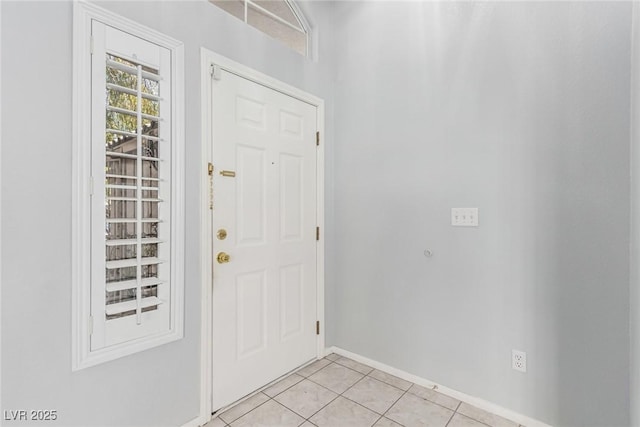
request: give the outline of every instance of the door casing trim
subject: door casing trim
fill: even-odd
[[[209,207],[209,186],[208,163],[213,162],[211,150],[212,140],[212,84],[211,65],[215,64],[227,71],[317,107],[316,125],[320,135],[320,144],[317,148],[317,185],[317,224],[320,228],[320,237],[317,243],[317,318],[321,326],[317,341],[316,358],[324,357],[325,349],[324,288],[325,247],[324,242],[325,219],[324,214],[324,129],[325,113],[324,100],[209,50],[201,47],[201,181],[200,205],[201,293],[201,348],[200,371],[201,382],[200,393],[200,411],[199,422],[205,424],[211,419],[212,393],[212,287],[213,279],[212,270],[213,250],[212,246],[211,211]]]

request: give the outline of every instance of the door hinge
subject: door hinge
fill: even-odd
[[[221,70],[220,66],[215,64],[211,64],[211,68],[210,73],[214,80],[221,80]]]
[[[88,329],[89,335],[92,335],[94,330],[94,324],[93,317],[91,316],[89,316],[88,323]]]
[[[93,55],[94,51],[94,39],[92,35],[90,37],[90,54]]]
[[[89,184],[89,195],[92,196],[93,196],[94,192],[94,181],[93,177],[90,177]]]
[[[214,168],[213,164],[212,163],[208,163],[208,174],[209,176],[213,176]]]
[[[320,321],[316,321],[316,335],[320,335]]]
[[[318,130],[316,133],[316,145],[319,146],[320,144],[320,133]]]
[[[316,240],[319,241],[320,237],[320,227],[316,227]]]

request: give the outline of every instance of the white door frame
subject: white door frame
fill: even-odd
[[[211,419],[212,381],[212,263],[213,257],[211,220],[210,199],[210,184],[208,172],[208,162],[213,163],[211,150],[212,140],[212,73],[214,64],[222,69],[317,107],[317,128],[320,133],[320,144],[317,148],[317,219],[320,230],[320,237],[317,243],[317,315],[321,326],[317,341],[317,358],[323,357],[325,352],[324,315],[324,111],[324,100],[204,48],[201,48],[201,110],[202,118],[200,219],[201,269],[201,367],[200,422],[206,423]]]

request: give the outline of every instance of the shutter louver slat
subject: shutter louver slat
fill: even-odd
[[[138,307],[138,303],[136,300],[117,303],[106,305],[105,313],[109,316],[116,315],[118,314],[136,310]],[[163,301],[156,297],[148,297],[146,298],[142,298],[140,304],[139,303],[140,308],[147,308],[159,305],[163,303]]]
[[[108,106],[106,107],[107,111],[109,111],[124,114],[136,117],[139,115],[143,118],[145,119],[157,121],[161,121],[162,119],[160,117],[138,112],[118,107]]]
[[[143,257],[139,260],[136,258],[118,260],[108,261],[105,264],[107,269],[113,269],[129,267],[134,267],[139,265],[144,266],[148,265],[161,264],[166,261],[153,257]]]
[[[106,246],[115,246],[132,245],[137,243],[137,239],[116,239],[112,240],[106,240]],[[151,244],[164,243],[164,240],[156,238],[142,238],[142,244]]]
[[[125,93],[133,95],[137,95],[136,91],[132,89],[117,85],[108,83],[107,88],[114,91]],[[151,100],[155,101],[159,101],[162,99],[159,97],[151,94],[143,93],[141,94],[142,98]]]
[[[139,199],[137,199],[134,197],[107,197],[107,200],[111,200],[119,202],[134,202]],[[159,203],[163,201],[162,199],[140,199],[144,202],[153,203]]]
[[[108,152],[105,154],[109,157],[113,157],[129,159],[137,159],[138,157],[142,159],[142,160],[153,161],[162,161],[160,158],[143,156],[138,156],[134,154],[130,154],[115,152]]]
[[[108,223],[118,224],[135,223],[139,221],[143,223],[159,223],[163,222],[163,221],[157,218],[145,218],[141,220],[138,220],[134,218],[107,218],[106,221]]]
[[[117,197],[107,197],[107,200],[118,201],[137,201],[137,199],[132,197],[119,197],[115,196]],[[163,201],[162,199],[154,198],[142,198],[141,201],[144,202],[156,202],[158,203]]]
[[[107,66],[133,75],[137,75],[137,68],[126,65],[120,62],[115,61],[110,59],[106,61]],[[150,80],[159,81],[163,80],[161,76],[157,74],[148,72],[146,71],[142,71],[142,77]]]
[[[106,174],[105,177],[108,178],[123,179],[127,179],[132,180],[137,178],[135,176],[123,175],[110,174]],[[157,178],[143,177],[142,180],[145,181],[152,181],[156,182],[161,181],[161,180]]]
[[[107,133],[115,134],[134,138],[138,136],[136,135],[138,134],[130,132],[117,129],[107,129],[106,132]],[[163,139],[155,136],[143,134],[141,138],[147,139],[153,141],[164,141]]]
[[[114,189],[133,190],[137,190],[139,186],[131,185],[110,184],[106,184],[105,188],[110,189]],[[143,191],[157,191],[160,189],[157,187],[141,187],[139,188]],[[144,180],[144,178],[141,179]]]
[[[107,292],[114,292],[129,289],[133,289],[137,287],[137,280],[125,280],[127,281],[110,282],[106,284],[106,288]],[[150,286],[159,285],[167,282],[156,278],[146,278],[142,280],[142,287]]]

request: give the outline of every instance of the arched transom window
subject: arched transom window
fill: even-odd
[[[308,27],[303,16],[295,4],[287,0],[210,0],[210,2],[268,35],[282,42],[294,50],[305,56],[308,56]]]

